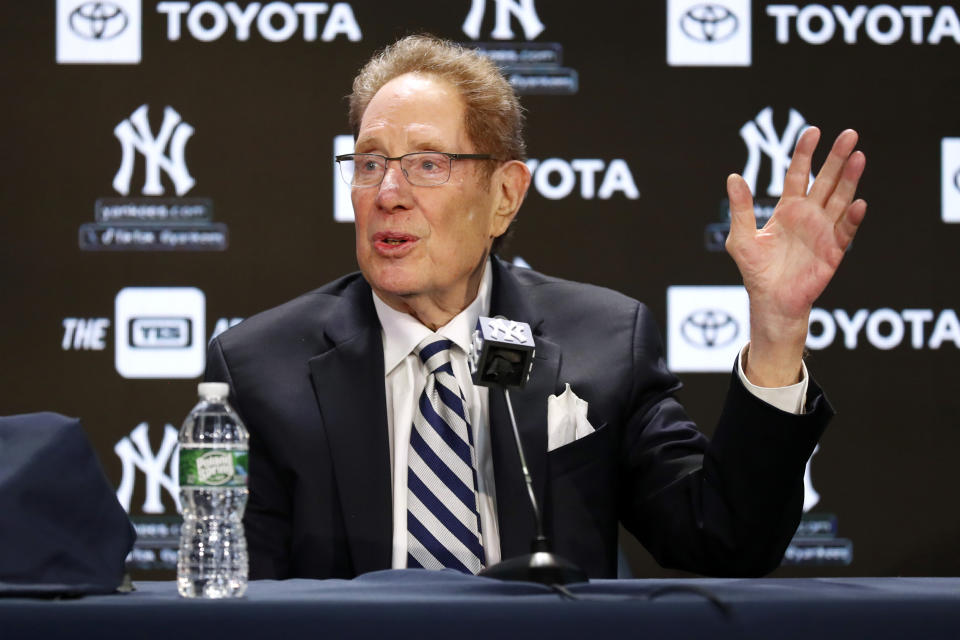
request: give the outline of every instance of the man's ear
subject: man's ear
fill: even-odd
[[[493,186],[497,191],[493,236],[497,237],[504,234],[515,217],[525,197],[531,182],[531,172],[524,162],[517,160],[512,160],[498,167],[492,178]]]

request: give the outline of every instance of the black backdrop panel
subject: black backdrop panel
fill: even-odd
[[[754,185],[762,218],[801,127],[816,123],[826,139],[814,160],[822,162],[828,142],[847,126],[858,129],[869,164],[860,191],[870,204],[866,224],[812,318],[809,367],[840,411],[809,466],[808,515],[779,575],[957,574],[960,566],[953,542],[960,531],[960,518],[951,503],[960,401],[954,387],[958,347],[956,243],[960,238],[960,134],[957,60],[960,32],[957,4],[779,4],[742,0],[590,3],[535,0],[292,3],[63,1],[4,4],[0,10],[3,55],[0,142],[4,180],[0,203],[3,384],[0,413],[49,410],[81,416],[118,494],[142,528],[137,567],[162,566],[172,555],[162,547],[175,538],[175,430],[192,404],[206,340],[225,327],[356,268],[349,208],[337,208],[332,157],[339,136],[348,134],[345,100],[353,75],[374,50],[407,33],[427,32],[480,46],[505,63],[529,113],[527,137],[535,180],[506,254],[549,274],[608,286],[647,302],[661,323],[670,359],[687,384],[681,399],[708,433],[728,384],[725,370],[746,332],[738,271],[722,249],[726,175],[744,171]],[[625,552],[638,576],[670,576],[625,537]],[[711,346],[702,340],[704,299],[724,339]]]

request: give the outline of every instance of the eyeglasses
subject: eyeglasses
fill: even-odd
[[[340,175],[349,186],[358,188],[373,187],[380,185],[386,173],[388,162],[394,160],[399,161],[401,170],[406,179],[411,185],[428,187],[442,185],[449,180],[454,160],[483,160],[494,159],[490,154],[462,154],[429,151],[408,153],[398,157],[388,157],[378,154],[347,154],[335,156],[335,160],[340,168]]]

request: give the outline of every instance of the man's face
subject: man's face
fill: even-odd
[[[351,191],[356,223],[356,250],[359,267],[374,290],[390,305],[402,309],[411,298],[425,296],[441,307],[455,312],[469,304],[476,292],[484,260],[494,237],[503,233],[509,222],[496,215],[496,190],[489,187],[481,164],[488,160],[454,160],[450,180],[441,186],[425,187],[411,185],[402,174],[398,161],[391,161],[380,187],[355,188]],[[456,90],[445,81],[421,74],[407,74],[391,80],[376,93],[363,114],[355,151],[395,157],[414,151],[476,152],[464,128],[465,104]]]

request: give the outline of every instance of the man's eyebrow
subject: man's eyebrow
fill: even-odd
[[[435,140],[430,139],[426,139],[415,143],[402,153],[407,153],[415,151],[439,151],[443,150],[444,145]],[[355,151],[359,153],[366,152],[371,149],[380,149],[380,142],[376,137],[359,138],[355,144]]]
[[[355,144],[355,148],[358,152],[362,149],[367,148],[365,149],[375,148],[377,145],[377,140],[370,138],[359,138]]]
[[[418,151],[438,151],[444,146],[435,141],[431,141],[423,141],[415,144],[413,148]]]

